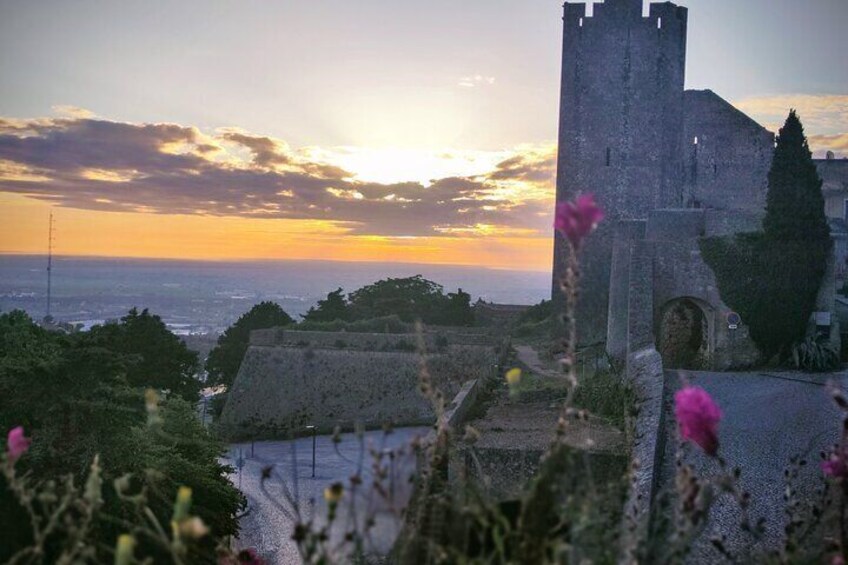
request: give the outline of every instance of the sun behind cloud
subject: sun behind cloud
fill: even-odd
[[[349,260],[393,260],[496,265],[509,268],[509,246],[540,250],[537,259],[514,267],[545,269],[549,255],[549,212],[553,198],[555,149],[553,144],[529,145],[498,151],[417,150],[392,148],[292,148],[283,140],[231,128],[209,132],[177,124],[117,122],[88,116],[28,119],[0,119],[0,186],[4,207],[15,220],[4,227],[1,252],[36,253],[42,245],[41,224],[49,206],[62,212],[74,229],[64,240],[68,254],[228,258],[284,257],[293,258],[319,257]],[[496,259],[481,240],[500,250],[502,259]],[[110,233],[109,238],[98,238],[92,233]],[[126,229],[116,228],[116,217]]]

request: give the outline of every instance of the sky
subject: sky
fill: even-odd
[[[548,270],[550,262],[561,34],[560,0],[432,0],[417,2],[380,0],[178,1],[0,1],[0,253],[44,253],[49,212],[56,217],[56,253],[80,255],[221,259],[287,258],[468,264],[517,269]],[[689,9],[687,88],[710,88],[771,129],[777,129],[791,106],[798,108],[815,152],[848,155],[848,3],[843,0],[681,0]]]

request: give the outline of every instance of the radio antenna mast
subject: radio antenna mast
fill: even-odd
[[[47,279],[47,294],[46,315],[45,320],[48,322],[52,321],[51,311],[52,277],[52,259],[53,237],[53,214],[51,210],[49,218],[48,247]]]

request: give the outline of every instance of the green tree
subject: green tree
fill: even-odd
[[[475,322],[475,316],[474,311],[471,305],[471,296],[460,288],[456,293],[448,293],[438,321],[430,323],[437,323],[441,325],[454,326],[473,326]]]
[[[518,321],[519,324],[532,323],[538,323],[550,319],[553,313],[553,301],[543,299],[540,303],[530,306],[520,317]]]
[[[195,490],[196,511],[219,537],[238,533],[235,516],[243,500],[225,477],[229,469],[218,462],[225,449],[200,426],[194,405],[173,392],[164,396],[160,408],[161,425],[148,426],[144,395],[146,384],[132,385],[128,375],[139,362],[140,354],[116,351],[123,335],[113,327],[107,332],[81,332],[69,335],[42,330],[21,312],[0,315],[0,430],[6,431],[21,424],[33,439],[32,448],[18,465],[36,481],[49,480],[71,473],[80,481],[97,454],[103,469],[105,506],[103,515],[95,525],[101,547],[113,548],[117,535],[130,529],[137,517],[117,496],[112,486],[115,479],[131,472],[133,492],[143,492],[151,509],[163,524],[168,523],[177,486],[185,485]],[[0,528],[5,543],[0,544],[0,562],[30,538],[28,522],[0,478]],[[214,541],[210,539],[200,547],[196,562],[214,562]],[[158,340],[157,332],[142,332],[140,336],[151,335],[155,346]],[[137,343],[136,351],[146,351],[147,343]],[[146,554],[155,555],[155,548],[145,547]],[[110,555],[98,555],[98,560],[109,561]]]
[[[216,347],[212,349],[206,362],[206,369],[208,373],[209,384],[218,384],[231,386],[238,372],[240,365],[249,345],[250,331],[291,325],[295,321],[276,303],[267,301],[256,305],[248,312],[243,315],[219,337]]]
[[[311,307],[307,313],[303,317],[304,320],[310,322],[332,322],[337,320],[346,321],[349,319],[348,305],[343,293],[343,289],[339,288],[329,293],[326,299],[319,300],[316,307]]]
[[[127,384],[133,387],[152,388],[173,393],[191,401],[197,400],[201,384],[196,376],[199,366],[197,354],[189,350],[183,342],[169,330],[159,316],[153,315],[146,309],[140,312],[134,308],[118,322],[92,328],[89,336],[95,340],[94,344],[125,356]]]
[[[766,238],[773,241],[791,241],[830,242],[830,231],[824,211],[824,200],[821,189],[822,182],[812,158],[802,124],[795,111],[792,110],[779,134],[769,175],[766,214],[763,225]]]
[[[832,246],[821,191],[822,182],[818,175],[798,116],[793,110],[780,131],[768,179],[769,185],[763,233],[742,234],[729,238],[710,238],[703,241],[701,247],[704,258],[715,272],[723,300],[741,315],[765,361],[781,353],[785,357],[794,343],[803,340],[825,273]]]
[[[419,275],[406,278],[391,278],[379,281],[361,288],[350,294],[348,298],[353,319],[358,320],[396,315],[406,322],[421,320],[428,323],[441,313],[445,299],[442,286],[426,279]]]

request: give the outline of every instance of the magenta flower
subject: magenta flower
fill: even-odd
[[[824,474],[833,478],[844,478],[848,477],[848,468],[842,458],[841,459],[837,453],[832,453],[830,457],[821,463],[821,467]]]
[[[568,239],[574,249],[579,249],[583,241],[597,226],[604,219],[604,213],[596,203],[592,194],[585,194],[577,197],[574,202],[565,202],[557,205],[556,210],[554,227]]]
[[[710,456],[715,456],[718,450],[719,444],[717,429],[721,416],[721,411],[707,392],[698,387],[686,386],[675,394],[675,416],[678,422],[681,437],[685,440],[690,440],[697,444]]]
[[[23,427],[19,426],[9,431],[7,441],[9,459],[14,462],[28,450],[31,442],[31,439],[25,437]]]

